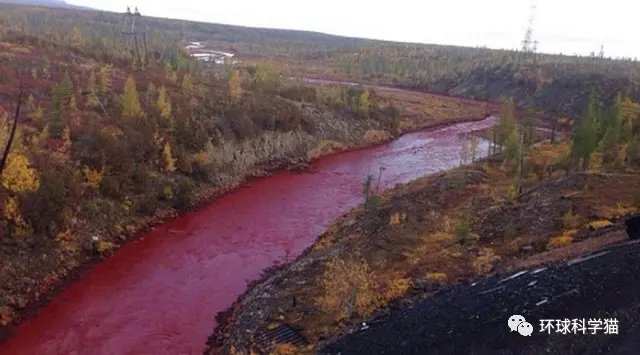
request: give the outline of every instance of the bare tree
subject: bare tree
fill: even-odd
[[[6,164],[7,159],[14,139],[17,127],[17,123],[20,112],[22,102],[23,94],[23,90],[22,83],[20,83],[19,94],[14,118],[8,139],[2,156],[2,160],[0,162],[0,175],[1,175]]]

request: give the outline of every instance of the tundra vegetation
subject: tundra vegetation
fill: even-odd
[[[624,234],[615,230],[625,216],[635,213],[640,206],[637,197],[640,190],[640,163],[638,156],[640,105],[620,94],[610,106],[604,106],[593,90],[582,115],[572,118],[574,132],[568,137],[551,141],[549,131],[544,135],[536,132],[535,122],[524,113],[518,115],[513,100],[504,100],[496,125],[487,132],[478,132],[461,146],[461,167],[426,177],[381,193],[375,191],[375,177],[367,176],[363,183],[363,204],[338,220],[321,235],[309,252],[291,264],[269,275],[255,285],[258,295],[250,290],[234,304],[211,338],[211,354],[228,352],[230,345],[241,355],[257,349],[248,335],[284,324],[298,328],[312,345],[295,351],[300,354],[310,353],[372,318],[383,316],[392,309],[413,304],[431,295],[444,285],[465,282],[499,272],[540,265],[572,257],[606,244],[624,239]],[[494,154],[486,159],[471,160],[471,148],[479,136],[489,138]]]
[[[88,11],[0,5],[0,128],[0,152],[3,156],[0,185],[0,329],[20,320],[20,315],[85,266],[108,255],[136,234],[179,213],[201,205],[253,177],[262,176],[277,168],[305,167],[307,161],[335,152],[382,142],[404,132],[454,120],[482,118],[486,111],[482,105],[444,98],[422,96],[404,107],[404,95],[361,87],[307,85],[304,81],[284,79],[280,72],[266,64],[244,65],[212,65],[194,60],[183,50],[182,34],[197,37],[197,33],[181,33],[182,22],[149,18],[147,25],[148,59],[139,60],[120,36],[122,14]],[[219,32],[228,41],[234,41],[236,28],[229,33]],[[242,36],[251,43],[247,36],[261,32],[253,29]],[[20,114],[15,115],[16,103],[21,102]]]

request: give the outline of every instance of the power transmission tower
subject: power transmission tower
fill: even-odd
[[[603,59],[605,54],[604,53],[604,45],[601,45],[601,48],[599,54],[599,58],[602,59]]]
[[[537,7],[535,4],[535,1],[532,0],[530,8],[530,15],[528,21],[528,26],[526,31],[524,40],[522,42],[522,47],[520,57],[520,62],[525,62],[532,58],[534,65],[537,61],[537,49],[539,42],[534,40],[533,33],[534,35],[534,25]]]
[[[122,34],[125,44],[137,61],[142,65],[147,63],[147,57],[146,26],[142,20],[142,16],[136,6],[133,14],[128,5],[124,17],[124,22]]]

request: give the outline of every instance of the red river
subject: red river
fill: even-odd
[[[493,117],[482,121],[459,124],[432,131],[408,134],[388,144],[373,148],[344,153],[322,159],[315,163],[318,171],[314,173],[280,173],[254,182],[219,199],[203,210],[189,214],[163,225],[120,249],[115,255],[94,268],[61,294],[35,317],[20,325],[12,338],[0,347],[0,354],[51,355],[159,355],[202,354],[208,336],[214,328],[216,313],[225,309],[245,290],[248,282],[259,277],[264,269],[274,264],[295,258],[335,219],[361,202],[361,183],[368,173],[378,176],[379,167],[384,167],[381,186],[388,187],[458,165],[460,160],[461,133],[487,127],[493,123]],[[486,155],[488,146],[482,141],[479,155]]]

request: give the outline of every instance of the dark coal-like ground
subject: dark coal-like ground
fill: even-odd
[[[546,268],[532,269],[517,273],[496,276],[471,284],[451,287],[409,309],[394,312],[385,320],[371,323],[369,328],[349,335],[321,350],[320,354],[363,355],[390,354],[396,355],[449,354],[481,355],[590,354],[640,355],[640,244],[636,241],[618,244],[594,252],[586,256]],[[618,334],[605,334],[603,329],[594,336],[588,328],[586,334],[541,333],[540,319],[594,319],[616,318],[619,326]],[[534,333],[529,338],[510,331],[507,322],[510,316],[515,314],[522,315],[534,328]]]

